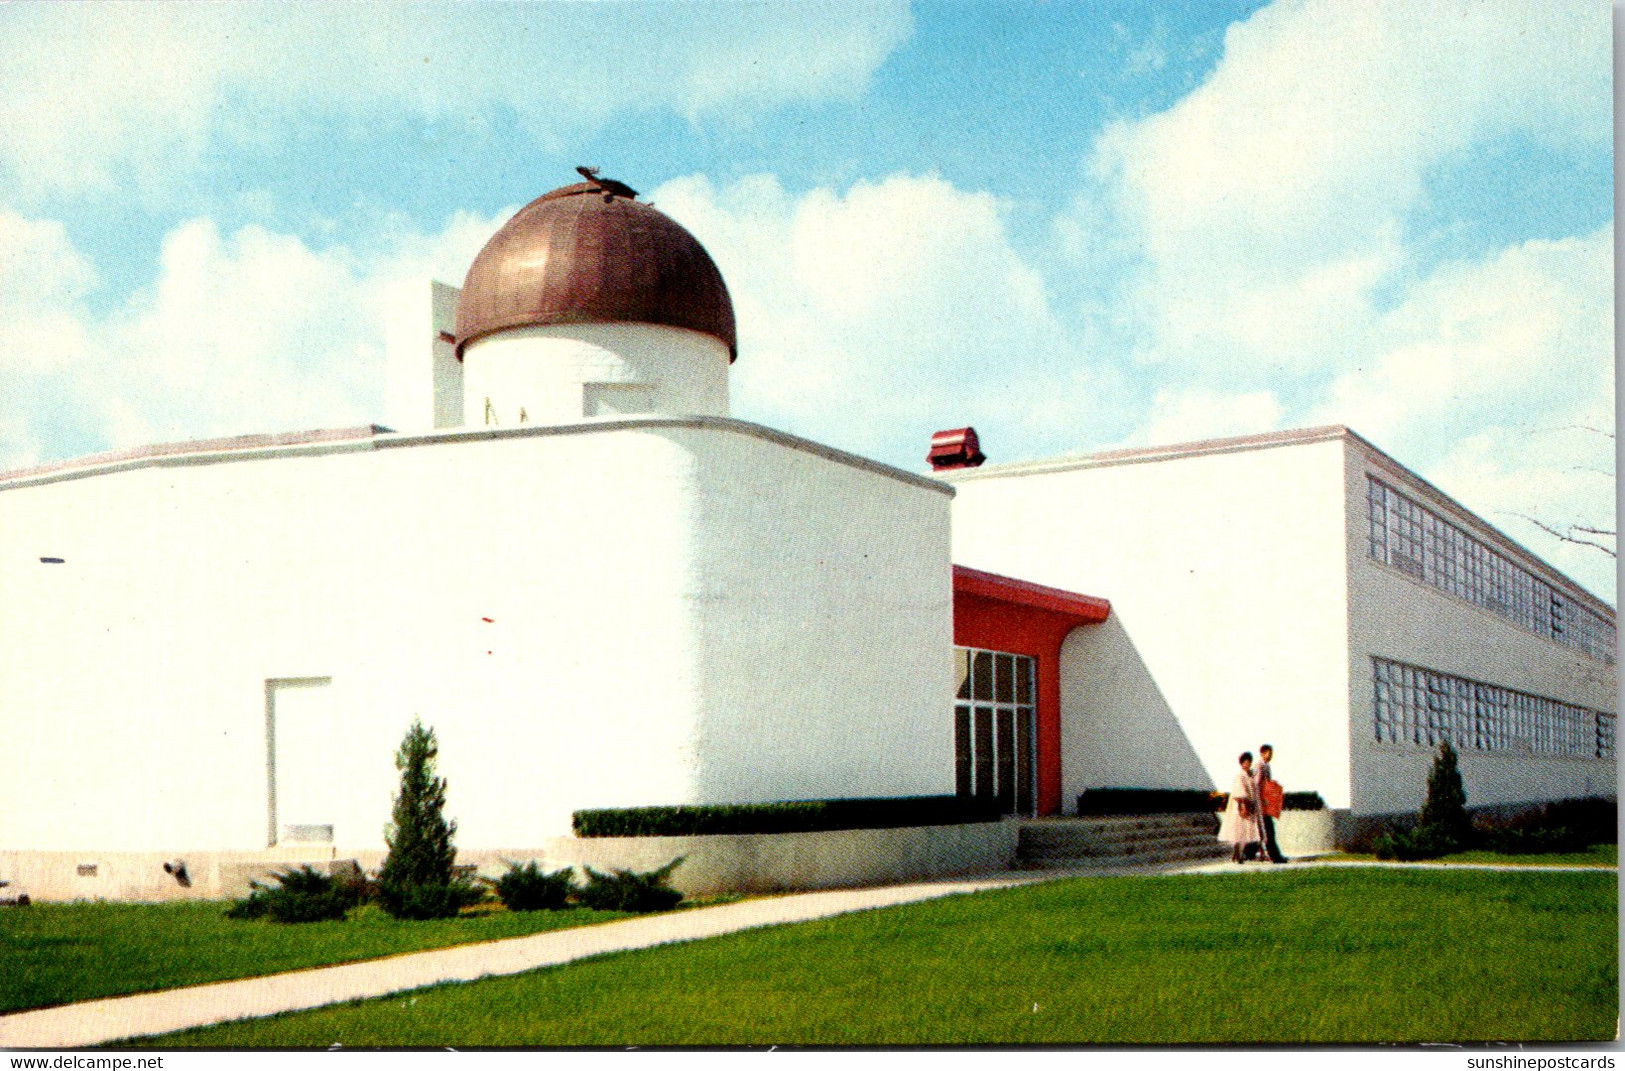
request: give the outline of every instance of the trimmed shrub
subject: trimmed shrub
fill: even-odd
[[[1099,788],[1086,790],[1078,798],[1078,814],[1083,815],[1189,813],[1224,810],[1228,800],[1228,793],[1195,789]],[[1283,806],[1285,810],[1325,810],[1325,802],[1317,791],[1284,793]]]
[[[1084,791],[1078,798],[1078,814],[1085,815],[1186,813],[1223,810],[1227,794],[1196,789],[1097,788]]]
[[[277,923],[298,923],[344,919],[348,909],[360,901],[353,888],[339,884],[330,876],[306,865],[271,875],[279,887],[273,888],[253,881],[248,899],[235,902],[226,912],[226,917],[236,919],[253,919],[267,917]]]
[[[669,885],[670,876],[685,858],[679,857],[657,870],[641,873],[621,869],[605,874],[587,866],[587,884],[576,893],[581,903],[596,910],[646,913],[671,909],[682,901],[683,894]]]
[[[695,805],[584,810],[573,813],[573,831],[579,837],[632,837],[783,833],[956,824],[998,821],[997,804],[955,796],[928,797],[865,798],[726,805]]]
[[[512,911],[562,910],[574,889],[573,872],[570,867],[551,873],[543,872],[533,859],[524,865],[508,862],[508,869],[499,879],[486,879],[503,904]]]

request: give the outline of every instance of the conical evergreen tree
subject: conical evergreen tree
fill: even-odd
[[[1432,833],[1456,849],[1467,848],[1473,837],[1473,828],[1466,811],[1467,797],[1459,770],[1457,753],[1447,739],[1440,746],[1428,778],[1427,798],[1419,815],[1418,828]]]
[[[384,832],[389,851],[379,877],[381,900],[392,913],[421,914],[413,906],[425,899],[414,890],[446,890],[453,886],[453,868],[456,852],[453,840],[457,824],[444,818],[447,782],[435,774],[438,746],[434,733],[415,718],[396,755],[396,766],[401,771],[400,789],[395,799],[391,822]]]

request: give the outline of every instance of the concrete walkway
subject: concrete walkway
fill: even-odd
[[[421,987],[519,973],[597,955],[702,939],[752,928],[789,923],[979,891],[1074,877],[1191,873],[1274,873],[1311,867],[1367,867],[1517,871],[1594,871],[1614,868],[1530,865],[1411,863],[1303,859],[1282,867],[1214,861],[1146,867],[1099,867],[1021,872],[875,888],[807,892],[664,914],[306,970],[84,1002],[0,1016],[0,1049],[79,1048],[120,1040],[382,996]]]
[[[598,924],[516,938],[465,945],[294,972],[84,1002],[0,1016],[0,1049],[74,1048],[385,995],[436,984],[515,974],[602,954],[701,939],[757,927],[805,921],[847,913],[1065,877],[1065,872],[1013,873],[885,887],[800,893]]]

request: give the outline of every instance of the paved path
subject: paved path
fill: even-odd
[[[757,927],[794,922],[1067,876],[1061,872],[1027,872],[895,886],[802,893],[681,911],[513,938],[273,975],[84,1002],[0,1016],[0,1048],[72,1048],[380,996],[421,987],[524,972],[601,954],[705,938]]]
[[[790,923],[953,895],[1069,877],[1188,873],[1274,873],[1311,867],[1360,867],[1524,871],[1581,871],[1613,868],[1531,865],[1408,863],[1304,859],[1284,867],[1204,861],[1155,867],[1103,867],[1003,873],[991,876],[875,888],[800,893],[466,945],[300,971],[78,1003],[0,1016],[0,1048],[80,1048],[118,1040],[380,996],[425,986],[519,973],[606,953],[700,939],[762,926]]]

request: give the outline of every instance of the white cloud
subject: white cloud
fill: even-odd
[[[1551,145],[1605,145],[1611,134],[1610,40],[1606,8],[1591,4],[1343,2],[1339,0],[1283,0],[1228,29],[1223,58],[1202,86],[1163,113],[1110,127],[1097,142],[1091,162],[1108,193],[1087,203],[1119,213],[1147,269],[1134,296],[1150,332],[1144,343],[1145,355],[1217,374],[1243,362],[1287,375],[1312,373],[1342,360],[1345,341],[1369,314],[1372,290],[1408,263],[1398,239],[1406,216],[1420,205],[1429,171],[1484,143],[1513,131]]]
[[[660,207],[691,228],[716,257],[728,280],[741,330],[741,356],[732,376],[736,413],[860,452],[919,467],[931,430],[975,421],[996,455],[1007,458],[1049,435],[1055,448],[1073,444],[1105,392],[1050,309],[1043,280],[1009,243],[1003,202],[990,194],[959,190],[940,178],[896,175],[877,183],[791,195],[771,176],[754,176],[720,189],[699,176],[670,183],[651,194]],[[39,292],[11,318],[27,327],[30,344],[0,349],[0,375],[23,369],[55,391],[50,406],[15,405],[0,440],[0,466],[38,460],[45,411],[73,412],[80,434],[54,438],[51,456],[176,439],[361,423],[382,418],[385,383],[383,316],[404,282],[432,276],[455,283],[507,210],[490,219],[459,216],[431,235],[397,224],[364,246],[316,246],[256,225],[225,233],[206,217],[183,222],[164,238],[155,283],[100,315],[74,298],[94,274],[55,225],[9,217],[11,229],[28,236],[8,261]],[[42,355],[72,350],[72,358],[49,368]]]
[[[1532,517],[1558,527],[1578,523],[1612,530],[1615,505],[1611,439],[1587,428],[1610,430],[1614,424],[1613,227],[1583,237],[1522,243],[1476,263],[1447,265],[1409,291],[1401,305],[1373,322],[1364,356],[1331,384],[1309,421],[1350,424],[1522,542],[1610,600],[1615,596],[1614,562],[1603,554],[1555,539],[1524,518]]]
[[[97,283],[93,267],[71,245],[59,223],[31,220],[0,207],[0,323],[5,325],[4,342],[0,344],[0,468],[37,460],[46,454],[51,440],[71,432],[72,394],[62,386],[65,375],[84,361],[91,348],[85,325],[84,299]]]
[[[1606,8],[1588,4],[1342,2],[1338,0],[1281,0],[1228,29],[1221,61],[1202,85],[1163,113],[1110,126],[1093,146],[1091,181],[1057,227],[1060,244],[1079,264],[1118,277],[1120,335],[1131,340],[1142,385],[1136,441],[1171,441],[1285,425],[1348,424],[1609,598],[1615,593],[1611,561],[1597,552],[1562,544],[1517,516],[1612,527],[1614,484],[1585,459],[1596,445],[1558,428],[1614,427],[1612,228],[1515,244],[1474,258],[1422,267],[1408,230],[1422,209],[1449,219],[1451,190],[1429,187],[1441,172],[1510,137],[1540,147],[1604,151],[1612,132],[1610,30]]]
[[[1613,370],[1613,228],[1609,225],[1586,237],[1525,242],[1478,262],[1448,264],[1409,290],[1401,304],[1371,322],[1359,359],[1330,385],[1318,416],[1354,425],[1407,456],[1429,458],[1486,427],[1532,429],[1588,421],[1612,426]]]
[[[1560,530],[1577,524],[1612,532],[1615,528],[1614,439],[1580,424],[1533,429],[1499,427],[1461,440],[1424,472],[1427,477],[1513,538],[1608,601],[1616,599],[1616,560],[1599,550],[1559,539],[1542,530],[1537,521]],[[1612,548],[1614,540],[1605,537],[1601,541]]]
[[[843,2],[719,4],[354,4],[163,3],[5,4],[0,10],[0,168],[16,186],[35,191],[160,184],[174,171],[187,169],[224,140],[261,141],[272,138],[286,109],[365,116],[406,112],[478,122],[508,108],[544,145],[618,115],[666,108],[684,115],[752,115],[791,101],[853,98],[913,27],[904,4]]]
[[[896,175],[841,191],[818,189],[793,197],[771,176],[752,176],[720,189],[699,176],[666,184],[652,195],[659,206],[691,229],[718,261],[733,296],[742,339],[732,381],[735,413],[857,451],[917,466],[933,429],[974,421],[989,449],[1008,451],[1088,418],[1090,372],[1076,355],[1068,329],[1051,312],[1043,279],[1010,244],[1002,202],[991,194],[959,190],[940,178]]]
[[[500,220],[458,215],[435,235],[403,231],[377,239],[381,251],[365,255],[343,246],[314,250],[299,238],[252,226],[224,235],[210,219],[192,219],[172,229],[163,242],[156,282],[105,313],[90,312],[81,296],[94,277],[91,267],[53,224],[0,213],[0,314],[10,329],[0,352],[0,379],[7,383],[0,426],[0,469],[101,449],[240,433],[354,425],[382,419],[385,384],[383,342],[389,295],[402,281],[431,275],[456,280]]]
[[[1283,414],[1281,405],[1271,392],[1259,391],[1240,394],[1226,394],[1198,389],[1183,391],[1165,389],[1157,392],[1142,428],[1135,438],[1137,442],[1160,444],[1236,435],[1255,434],[1278,428]]]

